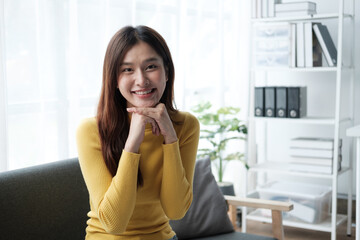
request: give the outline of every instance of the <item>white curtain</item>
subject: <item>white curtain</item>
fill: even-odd
[[[176,69],[175,96],[177,107],[181,110],[188,110],[200,100],[209,100],[216,106],[228,105],[241,107],[244,117],[247,111],[248,45],[248,22],[250,18],[250,1],[225,0],[48,0],[0,0],[0,35],[1,39],[0,70],[0,171],[14,169],[77,156],[75,140],[75,131],[81,119],[94,116],[100,91],[102,75],[102,63],[107,43],[116,31],[126,25],[147,25],[157,30],[166,40],[172,53]]]

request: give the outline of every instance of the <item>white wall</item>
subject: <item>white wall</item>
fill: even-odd
[[[147,1],[87,1],[75,0],[53,1],[22,0],[14,1],[0,0],[5,6],[5,12],[0,16],[5,24],[5,34],[6,49],[2,45],[1,54],[6,53],[6,60],[0,64],[6,68],[6,81],[1,77],[0,91],[5,89],[6,96],[0,96],[1,128],[1,147],[7,149],[7,158],[4,150],[0,152],[0,168],[9,170],[76,156],[75,131],[81,119],[94,115],[101,85],[101,77],[103,56],[110,37],[122,26],[144,24],[154,28],[165,38],[171,50],[176,70],[175,96],[179,109],[189,111],[200,99],[212,101],[214,105],[230,105],[241,108],[244,118],[246,114],[246,89],[248,70],[248,62],[247,33],[243,28],[248,28],[244,20],[249,13],[244,6],[249,5],[249,1],[223,0],[169,1],[157,0]]]
[[[4,64],[3,64],[5,57],[4,55],[5,53],[4,32],[4,14],[2,14],[4,11],[4,4],[3,0],[0,0],[0,171],[4,170],[8,167],[6,166],[7,162],[5,159],[7,159],[7,153],[6,140],[7,136],[6,131],[6,108],[5,85],[5,78],[4,80],[5,73]]]
[[[360,124],[360,73],[360,46],[359,44],[355,44],[354,55],[355,53],[355,93],[356,91],[355,98],[355,110],[356,108],[355,115],[355,124]],[[360,41],[360,5],[359,1],[357,1],[355,7],[356,16],[355,17],[355,43],[359,43]]]
[[[360,46],[359,44],[355,44],[354,55],[355,53],[355,64],[354,62],[355,68],[355,94],[355,99],[354,103],[355,113],[355,125],[359,125],[360,123]],[[356,1],[355,10],[356,15],[355,18],[355,43],[359,43],[360,41],[360,5],[359,1]],[[353,183],[354,186],[356,177],[354,172]],[[343,188],[347,185],[346,184],[342,184]],[[360,186],[357,186],[358,189]]]

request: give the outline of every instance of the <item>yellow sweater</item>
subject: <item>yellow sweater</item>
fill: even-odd
[[[86,119],[80,125],[77,132],[77,144],[80,164],[83,176],[89,192],[90,204],[86,232],[86,239],[107,240],[123,239],[134,240],[158,240],[169,239],[175,235],[169,224],[169,219],[180,219],[185,215],[192,202],[192,187],[195,161],[199,137],[199,124],[196,118],[189,113],[179,112],[174,119],[181,122],[183,124],[174,124],[174,128],[177,134],[178,141],[171,144],[163,144],[163,137],[153,135],[149,123],[146,127],[144,140],[140,147],[139,154],[123,151],[119,164],[116,175],[112,177],[105,164],[102,156],[97,124],[95,118]],[[142,187],[137,188],[137,176],[139,164],[144,182]]]

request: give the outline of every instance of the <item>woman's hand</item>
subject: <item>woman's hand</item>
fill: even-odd
[[[157,135],[161,134],[162,136],[163,134],[165,144],[168,144],[173,143],[177,141],[177,136],[171,120],[164,104],[160,103],[156,107],[152,108],[138,108],[136,107],[128,108],[127,111],[133,113],[133,117],[135,115],[140,115],[151,119],[155,122],[150,122],[153,126],[153,133]],[[155,123],[157,127],[155,133],[154,131],[154,127]]]
[[[124,147],[124,150],[128,152],[138,153],[139,149],[140,146],[144,139],[145,131],[145,127],[148,122],[152,125],[152,130],[153,134],[157,135],[161,134],[158,126],[155,120],[147,116],[139,114],[134,112],[132,115],[129,132],[129,134]]]

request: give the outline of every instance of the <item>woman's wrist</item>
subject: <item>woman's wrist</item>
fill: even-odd
[[[166,144],[170,144],[174,143],[178,140],[177,137],[165,137],[164,140],[165,145]]]
[[[138,153],[139,151],[139,146],[136,145],[138,144],[132,144],[127,141],[126,142],[124,148],[125,151],[133,153]]]
[[[167,144],[171,144],[177,141],[178,140],[177,135],[174,129],[172,127],[172,131],[167,132],[170,134],[164,136],[164,143]]]

